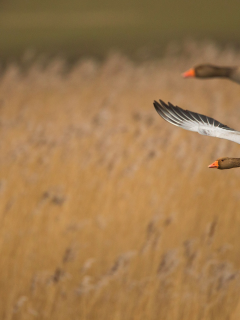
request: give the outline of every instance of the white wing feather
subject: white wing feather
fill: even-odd
[[[160,103],[154,101],[154,106],[156,110],[161,117],[168,122],[172,124],[180,127],[186,130],[197,132],[200,134],[224,139],[232,141],[240,144],[240,132],[230,128],[227,126],[210,117],[200,114],[186,110],[180,108],[176,106],[174,106],[170,103],[167,104],[160,100]]]

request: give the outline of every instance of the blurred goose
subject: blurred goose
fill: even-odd
[[[174,106],[170,103],[167,104],[161,100],[159,100],[160,103],[154,101],[154,106],[159,115],[165,120],[170,123],[186,130],[197,132],[200,134],[229,140],[240,144],[240,132],[230,128],[227,126],[210,117],[201,114],[186,110],[182,109],[178,106]],[[240,167],[240,158],[231,158],[225,157],[223,158],[218,158],[215,162],[208,166],[209,168],[226,169]]]
[[[202,64],[204,65],[199,65],[183,73],[182,76],[185,78],[191,77],[202,78],[227,78],[240,84],[240,67],[221,67],[208,64]]]

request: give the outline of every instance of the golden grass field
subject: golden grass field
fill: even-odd
[[[229,141],[211,138],[177,128],[162,120],[153,108],[152,101],[160,98],[187,109],[209,115],[233,128],[240,130],[240,86],[227,80],[185,80],[179,75],[198,62],[211,62],[227,65],[239,65],[240,53],[229,48],[221,50],[214,44],[188,42],[181,55],[174,55],[174,46],[170,46],[162,60],[135,63],[118,54],[112,54],[101,64],[93,60],[81,61],[66,73],[64,61],[55,59],[43,68],[38,60],[24,73],[17,65],[9,65],[0,80],[0,124],[1,132],[0,155],[0,202],[1,210],[0,265],[1,283],[0,318],[10,320],[46,319],[57,320],[131,320],[220,320],[225,319],[238,320],[240,316],[240,209],[240,169],[220,171],[206,167],[220,156],[240,157],[240,146]]]

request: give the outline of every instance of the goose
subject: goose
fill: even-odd
[[[159,99],[159,103],[156,101],[153,103],[156,110],[161,117],[168,122],[174,125],[190,131],[198,132],[200,134],[220,138],[232,141],[240,144],[240,131],[237,131],[229,127],[210,117],[197,113],[191,111],[185,110],[177,106],[173,106],[169,101],[168,104]],[[240,167],[240,158],[234,158],[224,157],[218,159],[207,167],[211,168],[224,169],[229,169],[237,167]]]
[[[216,66],[209,64],[202,64],[190,69],[181,75],[185,78],[193,77],[200,78],[227,78],[235,82],[240,84],[240,67],[222,67]]]

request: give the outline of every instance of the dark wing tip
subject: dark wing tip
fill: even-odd
[[[164,108],[164,104],[166,104],[162,101],[160,99],[158,103],[155,99],[153,103],[153,104],[157,112],[161,117],[165,119],[165,116],[163,112]]]
[[[160,99],[158,103],[155,99],[153,103],[153,104],[157,112],[160,108],[161,109],[165,107],[168,108],[168,106],[165,102]],[[168,104],[170,104],[169,102]]]
[[[165,112],[167,111],[168,114],[169,105],[168,105],[163,101],[160,99],[158,103],[155,99],[153,103],[153,104],[158,114],[166,120],[166,117]]]
[[[157,112],[159,113],[160,109],[161,111],[161,106],[155,99],[153,103],[153,104]]]
[[[169,110],[173,109],[171,110],[176,110],[178,107],[175,106],[170,103],[171,102],[166,103],[162,100],[160,98],[158,103],[155,99],[153,103],[153,104],[156,110],[160,115],[161,111],[163,111],[168,113],[169,111]]]

